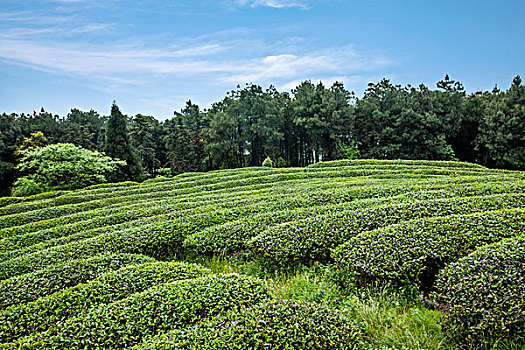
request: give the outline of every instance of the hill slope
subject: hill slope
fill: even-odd
[[[440,271],[469,257],[487,245],[518,238],[525,230],[525,173],[491,170],[473,164],[452,162],[359,160],[320,163],[306,168],[253,168],[182,174],[170,179],[160,178],[140,184],[130,183],[107,185],[26,199],[6,198],[0,201],[0,324],[0,342],[4,348],[122,348],[131,346],[150,348],[220,348],[220,344],[208,341],[221,333],[223,345],[241,337],[253,347],[290,342],[295,348],[360,348],[370,336],[359,323],[345,318],[344,312],[307,302],[277,301],[275,293],[263,280],[238,274],[219,274],[192,263],[219,256],[238,261],[252,261],[268,270],[280,270],[321,263],[336,271],[345,289],[373,284],[415,288],[428,296],[435,292],[435,282],[439,277],[442,290],[448,290]],[[468,329],[477,327],[476,337],[519,337],[523,328],[523,296],[518,296],[513,305],[518,305],[507,330],[499,333],[478,323],[464,323],[461,314],[449,323]],[[269,326],[265,333],[253,325],[262,319]],[[455,299],[440,297],[442,307],[451,307]],[[230,329],[239,319],[244,320],[243,327]],[[466,337],[454,340],[458,345],[471,334],[463,329]],[[499,288],[499,294],[506,298],[506,288]]]

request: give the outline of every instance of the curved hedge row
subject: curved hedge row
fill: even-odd
[[[391,197],[385,197],[373,198],[351,201],[328,199],[329,204],[320,206],[313,203],[305,207],[276,212],[267,212],[262,214],[233,221],[220,225],[210,227],[189,236],[184,240],[183,245],[185,249],[196,254],[212,255],[237,252],[246,249],[248,241],[272,226],[320,215],[329,215],[338,212],[389,204],[399,204],[416,200],[428,200],[453,197],[457,195],[466,196],[475,196],[500,193],[501,192],[509,192],[509,184],[495,183],[477,183],[461,186],[447,186],[439,183],[425,187],[419,186],[405,190],[404,194]],[[520,183],[525,190],[525,183]],[[513,188],[517,183],[511,183]]]
[[[64,194],[69,193],[69,191],[51,191],[47,192],[25,197],[0,197],[0,209],[4,210],[4,207],[9,206],[20,203],[30,203],[34,201],[37,201],[61,196]],[[10,211],[5,211],[8,212]]]
[[[135,264],[142,264],[155,261],[154,259],[142,255],[124,254],[118,253],[116,254],[105,254],[82,260],[74,260],[64,263],[51,266],[42,270],[0,281],[0,310],[12,305],[30,302],[42,297],[93,279],[104,273],[114,270],[117,270],[125,266]]]
[[[416,166],[448,167],[455,168],[463,168],[488,169],[484,167],[474,163],[451,161],[440,161],[418,160],[404,160],[402,159],[394,160],[359,159],[354,160],[340,160],[320,162],[307,166],[313,168],[335,167],[346,166],[373,165],[393,165]]]
[[[52,264],[74,258],[81,259],[103,252],[118,252],[137,253],[160,257],[167,257],[181,252],[183,240],[189,235],[211,226],[224,223],[240,217],[254,215],[267,211],[276,211],[290,208],[303,207],[331,201],[342,201],[360,198],[366,198],[403,192],[403,187],[395,187],[374,186],[364,189],[341,189],[326,193],[318,193],[311,197],[283,194],[282,199],[277,201],[277,197],[267,197],[263,199],[251,198],[251,205],[239,205],[239,203],[228,202],[224,205],[235,207],[215,210],[208,210],[203,213],[167,221],[162,221],[139,227],[135,227],[120,231],[111,231],[91,238],[54,247],[19,257],[0,263],[0,280],[39,269]]]
[[[199,173],[199,175],[187,176],[182,177],[179,175],[170,179],[169,183],[162,186],[148,186],[141,183],[138,187],[136,182],[124,182],[120,183],[104,184],[109,186],[103,186],[95,187],[91,186],[72,192],[65,191],[49,192],[29,197],[4,197],[10,199],[6,202],[20,203],[6,208],[0,208],[0,215],[17,213],[44,208],[50,205],[58,206],[108,198],[118,196],[123,196],[153,192],[184,188],[199,185],[208,184],[221,181],[228,177],[237,176],[258,176],[257,172],[243,170],[241,171],[225,173],[220,176],[215,176],[210,173]],[[48,198],[53,198],[53,201],[45,200]],[[59,196],[60,194],[61,198],[54,198]],[[242,174],[247,172],[247,175]]]
[[[262,303],[247,309],[237,310],[216,318],[204,324],[178,331],[173,331],[160,335],[133,348],[146,350],[163,349],[211,350],[230,349],[311,349],[324,350],[328,349],[341,350],[360,349],[361,335],[359,329],[348,319],[342,316],[336,311],[320,305],[302,302],[285,302],[276,302]]]
[[[525,237],[521,236],[513,239],[509,239],[481,248],[467,256],[448,266],[441,271],[436,282],[436,288],[439,293],[436,300],[448,311],[442,321],[442,329],[447,336],[465,347],[470,347],[484,343],[511,339],[525,347]]]
[[[59,197],[67,204],[61,206],[56,200],[51,208],[46,205],[41,209],[9,215],[0,216],[0,228],[4,228],[66,215],[82,211],[97,209],[112,204],[120,204],[132,201],[141,196],[148,196],[148,198],[155,198],[170,195],[164,192],[174,192],[170,194],[177,195],[221,189],[258,184],[281,182],[286,180],[320,178],[364,176],[373,175],[377,176],[382,174],[390,178],[398,176],[405,178],[410,177],[411,171],[413,176],[419,177],[427,175],[440,174],[444,175],[452,173],[448,170],[430,169],[411,169],[405,170],[406,167],[400,167],[400,170],[395,170],[390,166],[380,170],[375,167],[361,169],[357,167],[325,170],[321,169],[298,169],[294,171],[282,170],[271,175],[261,176],[247,173],[251,176],[245,176],[239,179],[228,181],[218,178],[216,183],[192,187],[189,183],[175,183],[169,182],[164,185],[153,185],[136,188],[120,193],[113,191],[103,198],[98,194],[86,195],[84,198],[89,200],[71,204],[67,203],[67,197]],[[464,172],[465,175],[472,172]],[[78,196],[78,192],[73,192]],[[182,187],[178,185],[187,185]]]
[[[181,208],[191,208],[202,204],[196,203],[200,201],[217,201],[221,198],[231,198],[233,195],[239,197],[249,194],[255,195],[257,193],[262,194],[264,191],[269,193],[280,190],[284,193],[286,189],[294,183],[298,185],[299,181],[295,180],[276,186],[267,183],[243,186],[238,187],[237,190],[244,190],[232,193],[226,189],[221,189],[197,194],[193,193],[176,196],[171,192],[166,193],[167,198],[155,197],[151,197],[151,195],[140,195],[136,196],[130,201],[125,201],[119,202],[119,197],[112,198],[117,204],[106,207],[97,208],[67,215],[22,224],[23,220],[19,221],[18,226],[13,226],[0,229],[0,237],[6,237],[23,234],[55,227],[63,225],[76,223],[88,220],[94,218],[101,220],[110,215],[124,211],[131,211],[138,212],[147,208],[155,208],[155,205],[166,204],[178,205]],[[27,215],[32,213],[17,214],[6,217],[12,221],[16,221],[20,219],[19,215]],[[306,184],[302,190],[315,187],[315,182],[311,181],[310,183]],[[65,211],[69,206],[63,206]],[[333,188],[336,184],[330,184]]]
[[[476,213],[467,215],[456,215],[416,220],[365,233],[351,239],[334,250],[333,256],[337,264],[347,272],[362,280],[378,280],[399,283],[420,282],[425,287],[430,287],[433,283],[438,272],[446,263],[454,261],[470,253],[478,247],[522,234],[525,230],[525,208],[520,208]]]
[[[98,228],[82,230],[81,224],[78,228],[75,233],[67,234],[64,236],[46,240],[42,242],[31,245],[25,245],[21,248],[10,250],[4,253],[0,254],[0,263],[13,259],[54,247],[71,243],[85,239],[88,239],[108,232],[128,229],[135,226],[149,224],[163,220],[168,220],[167,215],[158,215],[156,216],[141,218],[113,225],[102,226]]]
[[[319,172],[305,172],[300,169],[293,171],[272,171],[272,175],[265,172],[246,173],[235,176],[227,181],[220,177],[211,182],[207,180],[202,183],[196,182],[181,182],[171,181],[163,185],[155,185],[143,186],[123,191],[112,191],[102,197],[100,193],[81,195],[83,191],[74,192],[72,197],[61,197],[59,201],[46,201],[41,208],[29,211],[14,213],[14,208],[0,208],[0,212],[6,212],[11,215],[0,216],[0,228],[6,228],[12,226],[68,215],[82,211],[92,210],[113,204],[121,205],[139,198],[155,198],[224,189],[230,189],[253,185],[274,183],[289,180],[296,180],[314,177]],[[348,176],[347,172],[335,171],[326,171],[331,177]],[[70,199],[74,203],[68,203]]]
[[[266,259],[281,264],[285,264],[296,261],[325,260],[329,258],[331,249],[360,233],[408,220],[439,215],[466,214],[484,210],[492,210],[510,207],[519,207],[525,205],[525,194],[505,194],[497,195],[470,197],[461,197],[397,204],[386,205],[358,210],[350,210],[291,222],[275,226],[254,237],[249,244],[255,253],[261,255]],[[367,249],[365,244],[363,249]]]
[[[91,281],[68,288],[26,304],[12,306],[0,312],[0,342],[9,342],[32,333],[45,331],[51,326],[68,318],[100,304],[107,304],[126,297],[132,294],[143,291],[153,286],[171,281],[200,277],[209,273],[209,270],[193,264],[167,262],[157,262],[130,266],[115,271],[109,272]],[[105,305],[102,309],[108,309]]]
[[[228,310],[244,307],[266,301],[271,297],[262,281],[251,277],[234,274],[218,275],[170,283],[154,287],[144,292],[136,294],[107,306],[92,309],[83,314],[59,324],[42,334],[24,339],[23,347],[29,349],[67,348],[72,349],[105,349],[124,348],[140,343],[143,337],[153,336],[159,333],[187,327],[207,318],[223,313]]]
[[[80,226],[84,229],[99,228],[106,225],[112,225],[132,219],[170,212],[172,217],[183,215],[181,211],[188,210],[204,211],[203,206],[215,204],[219,207],[235,206],[235,202],[246,202],[258,200],[260,195],[267,195],[271,192],[278,194],[287,192],[280,187],[268,188],[257,186],[257,188],[250,187],[250,191],[241,191],[233,194],[223,193],[206,193],[198,195],[171,198],[162,200],[146,200],[127,206],[113,207],[79,213],[68,216],[7,228],[0,231],[0,237],[4,235],[6,251],[11,246],[17,246],[17,243],[7,243],[12,240],[18,242],[25,241],[22,236],[33,237],[33,241],[18,246],[23,246],[37,243],[43,239],[55,238],[77,232]],[[305,187],[302,191],[315,187],[315,182]]]
[[[51,228],[45,230],[16,235],[0,240],[0,252],[0,261],[4,261],[21,255],[58,245],[70,243],[77,240],[89,238],[108,232],[128,228],[134,224],[141,225],[167,219],[161,215],[151,216],[157,212],[171,212],[170,216],[173,218],[184,215],[216,210],[220,208],[228,207],[260,201],[259,195],[269,196],[265,189],[243,192],[238,192],[231,195],[227,202],[222,196],[207,200],[203,196],[202,201],[196,201],[192,203],[195,208],[173,211],[178,205],[162,204],[168,202],[161,202],[153,203],[153,209],[149,210],[143,209],[128,210],[118,214],[99,217],[88,220]],[[321,203],[337,203],[349,200],[356,196],[355,192],[359,190],[353,185],[348,191],[345,187],[352,182],[331,182],[327,184],[318,184],[314,181],[307,186],[282,186],[273,187],[271,195],[277,200],[277,195],[282,202],[283,198],[301,196],[308,207]],[[504,183],[496,182],[482,187],[483,191],[494,188],[493,192],[508,190],[508,186]],[[468,192],[478,193],[479,189],[472,191],[470,187],[480,187],[481,184],[473,184],[460,187],[462,193],[469,194]],[[447,186],[439,182],[435,184],[422,184],[420,188],[432,189]],[[429,196],[429,193],[412,192],[415,197]],[[290,208],[297,207],[301,202],[290,206]],[[454,186],[450,191],[455,191],[458,187]],[[216,202],[215,206],[204,206]],[[124,224],[113,224],[123,220]],[[345,192],[350,192],[349,196],[345,196]],[[436,198],[444,195],[435,194]],[[314,191],[314,187],[318,187],[318,191]],[[146,218],[139,221],[140,216]],[[90,229],[93,226],[97,228]]]

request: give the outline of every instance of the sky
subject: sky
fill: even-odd
[[[41,109],[64,116],[73,108],[92,110],[107,115],[114,99],[124,113],[152,115],[161,120],[169,118],[190,99],[204,108],[223,98],[227,92],[247,83],[255,83],[267,88],[271,83],[281,91],[290,91],[303,80],[322,81],[328,86],[338,80],[360,97],[368,84],[386,78],[397,84],[426,85],[432,87],[447,74],[463,83],[468,92],[491,90],[495,84],[506,90],[515,75],[525,76],[525,45],[523,23],[525,16],[525,1],[445,0],[193,0],[170,1],[164,0],[0,0],[0,113],[29,113]]]

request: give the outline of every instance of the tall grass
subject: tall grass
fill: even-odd
[[[337,309],[351,319],[357,322],[363,332],[365,341],[364,347],[371,349],[454,349],[453,345],[447,342],[441,331],[439,320],[442,315],[439,311],[428,310],[421,301],[398,294],[394,294],[391,290],[376,287],[358,288],[342,288],[332,281],[330,267],[321,265],[316,265],[309,267],[297,266],[292,270],[281,270],[271,269],[256,262],[245,262],[231,258],[214,257],[201,260],[201,264],[216,273],[226,273],[237,272],[264,278],[274,296],[280,300],[300,300],[314,302]]]

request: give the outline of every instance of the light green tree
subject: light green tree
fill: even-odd
[[[42,190],[49,188],[75,189],[95,184],[107,182],[109,176],[115,172],[120,167],[127,166],[124,161],[115,160],[99,152],[87,150],[72,144],[55,144],[44,147],[38,147],[20,151],[21,158],[16,168],[23,175],[25,179],[30,180],[39,185]],[[20,179],[16,182],[21,185],[28,182]],[[16,192],[17,186],[15,185],[12,192]]]

